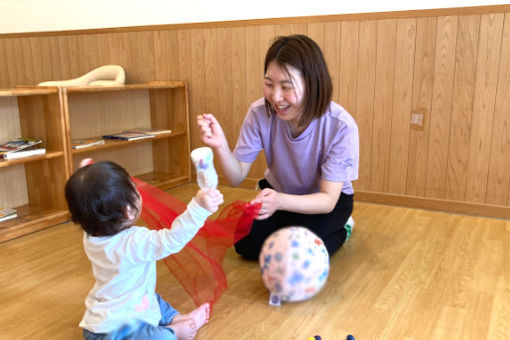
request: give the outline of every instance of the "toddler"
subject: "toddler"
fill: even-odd
[[[95,284],[85,300],[86,310],[80,325],[85,339],[194,339],[198,329],[208,322],[210,307],[207,302],[183,316],[155,292],[156,280],[156,261],[178,252],[192,239],[210,215],[215,212],[223,201],[223,196],[217,189],[201,189],[187,206],[186,210],[174,220],[171,229],[153,230],[133,225],[140,216],[142,205],[141,196],[126,170],[112,162],[105,161],[83,166],[76,171],[66,183],[65,194],[72,221],[80,225],[84,231],[83,244],[85,252],[91,263]]]

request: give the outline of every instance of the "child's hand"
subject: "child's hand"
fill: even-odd
[[[196,202],[205,209],[213,213],[217,211],[219,205],[223,203],[223,194],[219,190],[211,188],[206,188],[204,189],[200,189],[197,193],[195,197]]]
[[[86,158],[82,160],[79,165],[80,168],[85,166],[90,165],[94,163],[92,159],[90,158]]]

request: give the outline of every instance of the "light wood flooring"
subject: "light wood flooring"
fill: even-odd
[[[261,280],[258,263],[241,260],[232,249],[227,252],[224,267],[228,276],[229,286],[216,305],[210,322],[201,329],[196,339],[228,340],[305,339],[318,334],[325,340],[342,340],[350,333],[358,340],[375,339],[510,339],[510,221],[355,202],[354,217],[356,223],[352,237],[331,259],[330,275],[324,289],[311,300],[274,307],[268,305],[268,293]],[[93,284],[90,266],[82,249],[80,228],[70,223],[65,223],[0,244],[0,339],[81,339],[81,331],[78,326],[84,310],[84,298]],[[162,262],[158,264],[158,292],[183,313],[195,307]],[[227,203],[237,199],[249,200],[256,194],[251,190],[221,187]],[[193,196],[197,188],[194,183],[169,190],[174,195],[186,202]]]

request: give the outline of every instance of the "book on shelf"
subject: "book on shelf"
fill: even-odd
[[[0,222],[16,218],[17,216],[17,212],[15,209],[9,208],[4,208],[0,207]]]
[[[72,142],[72,148],[74,149],[78,149],[90,147],[92,146],[105,144],[105,143],[104,139],[98,138],[86,138],[82,139],[73,139]]]
[[[164,129],[144,128],[134,128],[136,129],[131,129],[123,131],[125,133],[140,133],[154,135],[169,134],[173,131],[170,129]]]
[[[112,134],[101,136],[105,139],[111,139],[129,141],[143,139],[150,138],[154,138],[153,134],[140,133],[136,132],[121,132],[116,134]]]
[[[46,152],[46,148],[36,147],[38,146],[31,146],[33,147],[26,148],[19,151],[6,153],[1,154],[0,157],[6,160],[18,159],[20,158],[39,155],[44,155]]]
[[[4,155],[10,153],[19,152],[19,151],[33,146],[42,143],[42,139],[21,138],[17,138],[17,139],[6,142],[2,144],[0,144],[0,155]]]

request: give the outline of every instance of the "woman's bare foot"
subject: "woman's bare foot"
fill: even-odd
[[[209,321],[210,311],[210,307],[209,303],[204,303],[189,313],[184,315],[179,315],[175,316],[172,322],[175,320],[176,322],[182,319],[192,319],[195,323],[197,330],[203,326],[203,325]]]
[[[179,315],[177,315],[168,326],[173,329],[178,340],[190,340],[194,339],[197,333],[197,327],[194,320],[190,318],[183,317]]]

